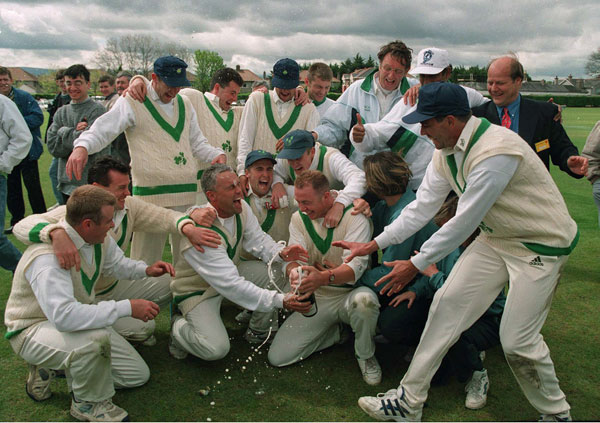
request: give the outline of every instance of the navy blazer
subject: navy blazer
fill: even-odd
[[[577,147],[573,145],[560,122],[553,121],[558,109],[551,103],[532,100],[521,96],[519,115],[519,128],[518,133],[536,152],[548,169],[550,160],[563,171],[575,178],[584,177],[571,172],[566,162],[570,156],[579,155]],[[477,117],[485,117],[493,124],[502,125],[495,104],[491,101],[472,109],[473,115]]]

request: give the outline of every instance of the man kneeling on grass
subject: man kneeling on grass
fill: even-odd
[[[218,248],[207,248],[203,254],[193,248],[187,240],[183,243],[181,252],[184,259],[176,264],[177,274],[171,284],[176,312],[173,317],[169,350],[173,358],[182,359],[190,353],[204,360],[217,360],[226,356],[230,348],[229,337],[220,315],[220,308],[223,297],[253,312],[249,325],[249,333],[245,338],[250,342],[265,342],[270,334],[277,330],[277,308],[285,308],[296,311],[307,312],[311,303],[298,301],[297,296],[266,289],[270,281],[266,263],[272,260],[287,261],[306,259],[306,250],[295,244],[285,248],[263,231],[249,205],[244,201],[239,178],[228,165],[215,164],[204,171],[201,181],[201,186],[215,214],[211,228],[223,238]],[[241,261],[240,254],[243,249],[261,260]],[[283,277],[274,282],[283,289]]]
[[[61,224],[79,251],[81,270],[62,270],[50,244],[38,244],[28,247],[17,267],[5,313],[6,335],[14,351],[29,363],[29,374],[26,386],[27,394],[37,402],[51,397],[50,384],[54,372],[48,369],[64,369],[72,396],[71,415],[82,421],[122,421],[128,419],[128,413],[111,402],[115,387],[128,388],[140,386],[146,383],[150,375],[147,365],[133,347],[111,327],[118,318],[129,316],[145,321],[153,320],[160,308],[153,302],[141,299],[101,302],[94,304],[94,286],[101,275],[127,279],[138,279],[148,276],[174,275],[173,266],[160,260],[150,266],[143,262],[126,258],[108,232],[114,225],[113,220],[116,197],[102,188],[86,185],[74,190],[67,203],[66,219]]]
[[[370,222],[364,215],[349,213],[350,206],[345,208],[336,228],[325,228],[322,223],[335,202],[327,179],[323,173],[315,170],[307,170],[295,179],[295,198],[300,211],[293,214],[290,224],[290,244],[299,244],[308,250],[308,266],[303,266],[297,261],[287,264],[286,271],[293,286],[299,285],[298,291],[306,295],[314,294],[316,310],[308,314],[294,313],[285,322],[277,334],[267,356],[272,365],[280,367],[298,362],[312,354],[343,341],[343,324],[349,324],[355,334],[355,353],[364,381],[372,386],[381,382],[381,369],[375,356],[375,344],[373,340],[379,313],[379,303],[376,294],[367,287],[355,287],[354,283],[366,269],[369,257],[359,257],[345,264],[343,259],[348,255],[341,248],[333,247],[332,242],[336,241],[365,242],[371,239],[372,229]],[[300,266],[304,275],[301,279],[298,274]]]

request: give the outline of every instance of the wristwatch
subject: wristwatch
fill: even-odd
[[[331,269],[327,269],[329,276],[328,275],[328,280],[329,284],[332,284],[335,280],[335,276]]]

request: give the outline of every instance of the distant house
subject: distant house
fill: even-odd
[[[575,83],[575,80],[571,80],[567,82],[561,81],[557,76],[552,82],[544,80],[536,81],[523,81],[520,92],[524,95],[562,95],[566,96],[585,95],[590,94],[590,92],[584,88],[583,81]],[[484,95],[489,95],[486,82],[459,81],[460,84],[477,90]]]
[[[33,74],[26,71],[20,67],[8,67],[11,73],[14,85],[27,92],[31,94],[36,94],[40,92],[42,88],[38,81],[37,77]]]
[[[236,65],[236,70],[241,76],[244,83],[241,88],[241,92],[250,92],[252,88],[252,84],[256,81],[259,81],[263,79],[255,74],[255,73],[248,69],[241,69],[240,65]]]

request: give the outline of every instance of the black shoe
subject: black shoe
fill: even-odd
[[[8,227],[4,230],[4,234],[9,235],[13,233],[13,225],[12,225]]]

